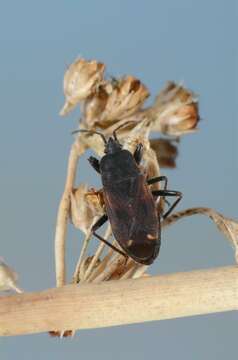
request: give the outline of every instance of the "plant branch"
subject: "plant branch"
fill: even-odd
[[[147,277],[134,280],[109,281],[97,284],[93,283],[85,283],[79,286],[71,285],[39,292],[17,295],[0,298],[0,335],[20,335],[34,333],[45,332],[50,330],[83,329],[95,328],[166,319],[234,310],[238,310],[238,269],[235,265],[227,267]]]
[[[57,216],[56,228],[55,237],[55,259],[56,281],[56,286],[59,287],[64,285],[65,283],[66,272],[65,267],[65,243],[67,228],[67,224],[69,215],[70,201],[70,195],[74,184],[78,159],[85,149],[77,140],[72,145],[69,157],[68,164],[67,175],[66,180],[65,187],[60,203]]]

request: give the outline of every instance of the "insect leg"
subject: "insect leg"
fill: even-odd
[[[124,252],[120,250],[109,242],[103,238],[95,232],[93,232],[93,235],[97,237],[99,240],[103,242],[110,247],[115,251],[122,255],[126,258],[128,257]]]
[[[100,164],[99,160],[92,156],[90,156],[88,160],[92,167],[99,173],[100,173]]]
[[[108,217],[105,213],[101,218],[98,219],[94,225],[93,225],[91,230],[94,236],[98,238],[99,240],[103,242],[110,247],[115,251],[127,258],[127,255],[116,247],[110,243],[98,234],[97,235],[96,230],[100,228],[108,219]]]
[[[164,181],[164,186],[163,190],[166,190],[167,188],[167,186],[168,180],[166,176],[158,176],[160,177],[155,177],[147,180],[147,182],[149,185],[154,183]],[[165,198],[164,200],[169,207],[170,205],[170,204]],[[159,196],[157,195],[156,195],[152,190],[152,194],[155,196]]]
[[[165,182],[164,185],[164,190],[168,189],[167,188],[167,184],[168,180],[166,176],[160,176],[152,178],[151,178],[147,180],[147,184],[149,185],[154,184],[154,183],[163,181]]]
[[[101,216],[95,223],[92,227],[91,230],[91,232],[94,232],[98,229],[108,220],[108,216],[105,214]]]
[[[143,153],[143,146],[140,142],[137,146],[133,155],[135,160],[138,165],[139,165],[139,164],[141,161]]]
[[[153,193],[151,194],[158,196],[174,196],[178,197],[168,210],[163,216],[164,219],[168,216],[177,205],[182,198],[182,193],[178,191],[164,190],[156,190],[151,192]]]

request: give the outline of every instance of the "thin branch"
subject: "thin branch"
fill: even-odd
[[[72,145],[69,157],[68,164],[67,174],[64,192],[61,199],[58,211],[57,217],[55,237],[55,260],[56,280],[56,284],[58,287],[64,285],[65,283],[66,272],[65,267],[65,241],[67,229],[67,224],[69,215],[70,201],[70,194],[72,190],[75,178],[78,159],[79,157],[85,150],[81,144],[80,145],[77,139]]]
[[[90,240],[92,235],[92,232],[89,230],[87,234],[85,236],[82,247],[79,258],[77,262],[73,277],[73,282],[76,283],[78,282],[79,278],[80,269],[86,253],[88,246]]]
[[[51,330],[82,329],[96,328],[126,324],[204,314],[226,311],[238,310],[238,268],[234,266],[220,268],[140,278],[136,280],[107,281],[99,284],[91,283],[85,283],[79,286],[69,285],[59,288],[33,293],[23,294],[0,298],[0,335],[19,335],[43,332]]]
[[[85,273],[84,281],[87,280],[92,273],[93,270],[103,251],[105,247],[105,243],[103,243],[101,242],[98,247],[92,260],[88,267],[88,268]],[[104,237],[105,240],[109,240],[108,239],[111,235],[111,227],[109,223],[105,232]]]

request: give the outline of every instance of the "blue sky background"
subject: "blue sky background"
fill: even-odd
[[[193,1],[189,0],[171,1],[58,1],[9,1],[1,2],[0,21],[0,97],[1,101],[0,112],[0,162],[1,166],[0,187],[0,255],[20,273],[20,285],[29,292],[54,286],[54,233],[57,208],[64,184],[67,160],[72,139],[70,132],[76,128],[79,115],[78,109],[67,118],[60,118],[58,114],[63,104],[62,79],[67,66],[79,55],[91,59],[97,59],[106,63],[108,75],[131,74],[140,78],[150,89],[152,99],[168,80],[182,81],[200,95],[200,113],[203,120],[199,124],[200,132],[182,138],[177,169],[164,171],[169,178],[170,187],[182,191],[184,195],[180,210],[191,206],[206,206],[214,208],[230,217],[237,218],[238,149],[237,142],[237,10],[235,1]],[[74,340],[63,340],[51,339],[45,334],[0,339],[0,360],[23,359],[73,359],[77,356],[86,360],[95,357],[106,360],[158,358],[191,360],[235,358],[237,351],[237,312],[221,314],[78,332]],[[160,257],[150,269],[153,274],[229,265],[234,263],[232,250],[207,217],[196,217],[186,219],[162,233],[162,246]],[[67,254],[70,274],[76,261],[75,254],[79,252],[81,236],[70,227]],[[92,185],[101,184],[84,159],[81,165],[84,174],[78,174],[78,181],[85,181]]]

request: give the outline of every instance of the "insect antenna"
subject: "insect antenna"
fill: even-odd
[[[128,121],[123,124],[122,124],[115,129],[112,134],[113,134],[114,139],[117,141],[118,141],[116,133],[119,129],[126,126],[131,123],[136,123],[136,121],[131,120],[129,121]]]
[[[91,134],[96,134],[100,136],[101,136],[102,140],[103,139],[105,146],[107,143],[107,141],[105,137],[102,133],[92,130],[82,129],[78,129],[80,130],[76,130],[71,133],[74,134],[75,134],[79,132],[83,132]]]

